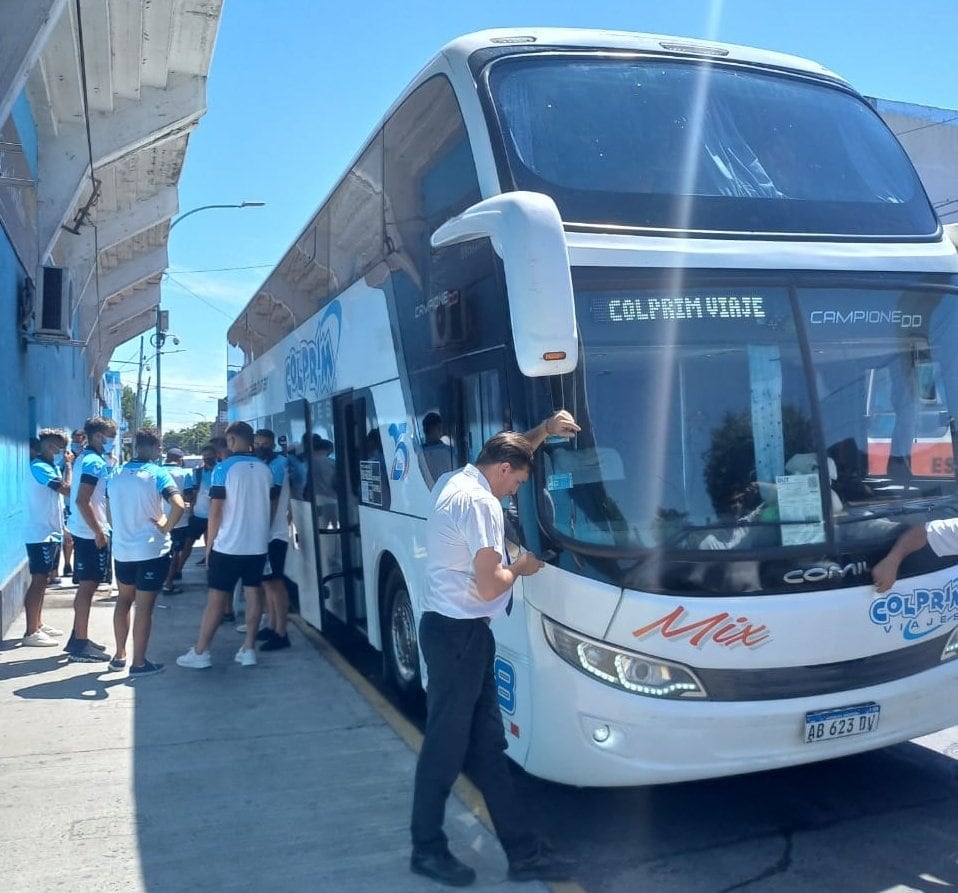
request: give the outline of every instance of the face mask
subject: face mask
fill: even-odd
[[[58,467],[63,467],[64,459],[64,452],[61,450],[54,453],[53,458],[53,464]]]
[[[115,438],[111,438],[103,441],[102,448],[105,453],[113,453],[115,446]]]
[[[204,459],[204,466],[208,469],[212,469],[215,464],[215,459]]]
[[[267,447],[260,447],[255,449],[255,452],[258,457],[265,461],[271,460],[273,456],[273,450]]]
[[[71,442],[69,447],[70,451],[77,455],[83,452],[84,448],[81,444],[75,442]]]

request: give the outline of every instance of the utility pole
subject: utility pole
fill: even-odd
[[[155,387],[156,399],[156,426],[162,444],[163,430],[161,393],[161,361],[162,351],[169,326],[169,312],[162,310],[157,306],[155,341],[156,351],[156,383]]]
[[[133,436],[142,426],[141,412],[142,402],[142,379],[144,364],[144,336],[140,337],[140,350],[136,392],[132,422],[133,428]]]

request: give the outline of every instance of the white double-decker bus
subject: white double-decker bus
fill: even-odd
[[[424,583],[424,523],[436,477],[475,458],[484,439],[503,428],[526,430],[559,408],[570,410],[583,429],[573,441],[547,442],[537,453],[534,473],[508,510],[511,542],[550,557],[542,572],[516,582],[514,610],[495,624],[500,701],[511,757],[534,775],[577,785],[632,785],[733,774],[831,758],[910,739],[958,722],[958,563],[921,551],[907,561],[894,591],[876,596],[869,571],[907,524],[958,515],[953,457],[958,385],[958,260],[904,151],[866,100],[815,63],[759,50],[658,36],[596,31],[534,30],[473,33],[446,46],[406,90],[228,333],[241,370],[230,380],[230,415],[283,434],[293,457],[293,541],[288,568],[304,618],[320,629],[343,624],[368,636],[400,690],[421,684],[416,632]],[[933,411],[937,465],[913,460]]]

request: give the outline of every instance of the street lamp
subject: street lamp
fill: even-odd
[[[161,311],[159,303],[157,307],[155,333],[154,338],[156,349],[156,426],[162,442],[162,429],[163,431],[161,392],[161,352],[167,335],[169,322],[168,311]],[[266,202],[258,201],[244,201],[240,203],[224,204],[210,204],[194,208],[178,216],[171,221],[169,228],[169,232],[180,222],[187,217],[204,210],[226,208],[237,208],[260,207],[265,206]]]

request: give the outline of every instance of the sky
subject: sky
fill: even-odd
[[[181,344],[168,340],[162,360],[163,428],[168,431],[215,418],[217,398],[226,395],[226,330],[295,239],[403,88],[446,42],[462,34],[487,28],[540,26],[602,28],[704,38],[789,53],[815,60],[841,75],[865,95],[949,109],[958,108],[958,80],[952,63],[958,42],[958,0],[653,0],[486,0],[481,4],[444,0],[367,0],[351,4],[324,0],[225,0],[207,86],[207,112],[190,138],[179,188],[180,214],[203,205],[263,201],[266,207],[206,210],[180,222],[169,239],[169,267],[162,286],[162,307],[170,312],[170,330]],[[135,387],[140,338],[119,347],[112,358],[125,383]],[[151,389],[147,413],[155,418],[155,395]]]

